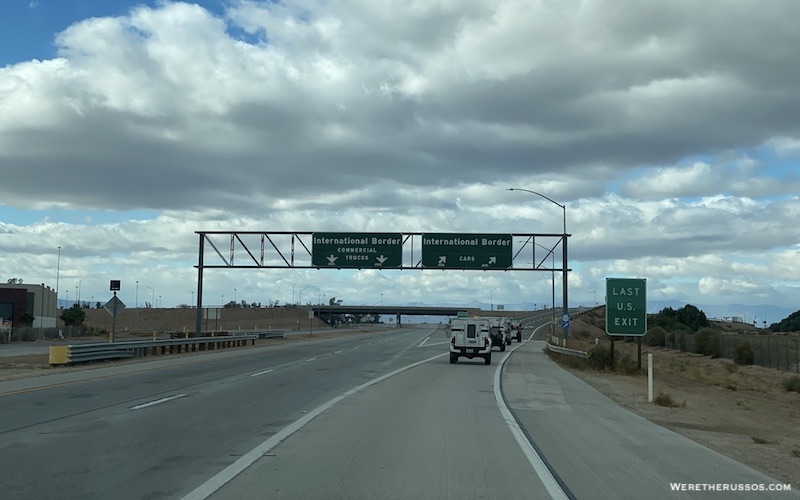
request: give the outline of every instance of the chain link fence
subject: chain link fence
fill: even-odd
[[[61,327],[42,328],[36,327],[25,327],[3,328],[0,332],[0,344],[29,341],[42,340],[59,340],[85,336],[90,330],[85,326],[63,326]]]
[[[753,364],[765,367],[791,372],[800,373],[800,339],[796,338],[754,337],[745,337],[730,335],[716,335],[718,357],[734,360],[736,356],[736,349],[744,342],[750,342],[753,354]],[[665,333],[665,347],[686,352],[696,352],[696,334],[676,333]]]

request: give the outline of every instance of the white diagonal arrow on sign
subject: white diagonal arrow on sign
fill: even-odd
[[[493,256],[489,258],[489,264],[495,264],[497,259],[496,260],[496,256]]]
[[[446,256],[439,256],[438,266],[442,267],[446,265]]]
[[[377,263],[375,263],[375,266],[382,266],[383,264],[388,258],[383,255],[376,257]]]
[[[328,265],[334,265],[336,260],[338,259],[338,256],[331,255],[327,257],[328,263]]]

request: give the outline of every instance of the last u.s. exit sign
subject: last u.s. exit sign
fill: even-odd
[[[646,296],[646,279],[606,278],[606,331],[607,335],[624,336],[642,336],[647,333]]]

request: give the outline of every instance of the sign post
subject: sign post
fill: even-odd
[[[110,342],[114,342],[115,336],[116,315],[125,310],[125,304],[117,297],[117,293],[121,288],[121,280],[110,280],[110,290],[113,291],[113,297],[103,306],[112,316],[112,331],[110,335]]]
[[[606,278],[606,332],[611,338],[611,368],[614,368],[614,336],[623,336],[638,337],[637,364],[641,369],[641,337],[647,333],[646,294],[646,279],[639,279]]]

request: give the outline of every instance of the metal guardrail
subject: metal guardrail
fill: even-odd
[[[588,353],[583,351],[561,347],[552,344],[546,341],[546,348],[551,351],[584,359],[588,359],[589,356]]]
[[[252,334],[242,335],[231,335],[211,337],[202,337],[155,340],[139,340],[115,342],[73,344],[64,346],[50,346],[49,357],[49,365],[70,365],[84,362],[138,357],[144,357],[149,355],[168,354],[195,351],[207,351],[230,347],[246,346],[249,341],[254,346],[256,338],[283,337],[283,331],[257,331]]]
[[[259,339],[278,338],[284,337],[286,330],[251,330],[249,334],[254,335]]]

